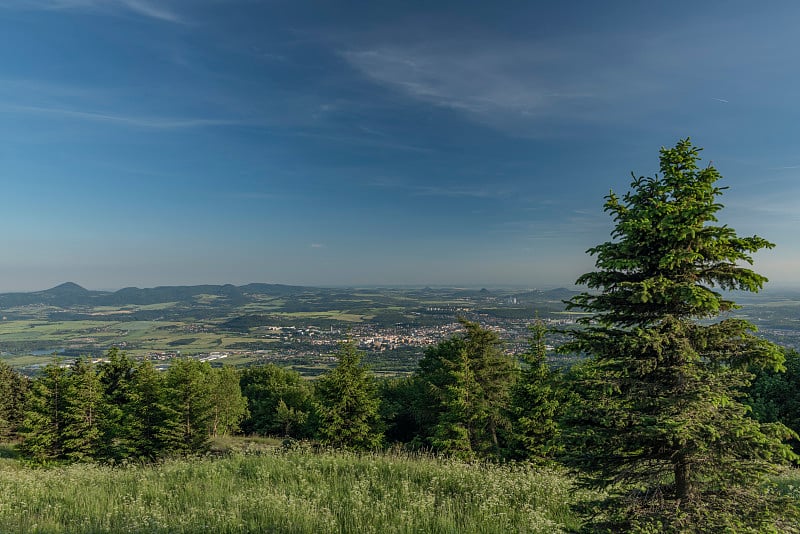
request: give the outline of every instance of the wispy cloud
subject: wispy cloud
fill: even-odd
[[[243,120],[226,119],[192,118],[122,115],[69,109],[18,105],[0,105],[0,113],[30,114],[113,124],[134,127],[156,129],[177,129],[244,124]]]
[[[178,14],[166,7],[164,2],[151,2],[143,0],[8,0],[0,4],[0,8],[34,10],[78,10],[103,13],[130,12],[145,17],[173,23],[181,23],[186,22]]]
[[[510,196],[510,191],[497,188],[484,187],[434,186],[417,186],[412,188],[413,194],[420,196],[466,197],[479,198],[504,198]]]
[[[316,243],[311,243],[310,246],[310,248],[318,249],[322,248],[326,248],[324,244]]]
[[[548,76],[548,71],[561,61],[567,60],[563,52],[552,49],[544,50],[529,44],[520,45],[494,43],[484,49],[476,50],[469,47],[381,47],[369,49],[343,51],[341,54],[351,66],[373,81],[392,88],[416,99],[466,113],[484,122],[497,122],[529,119],[553,114],[575,103],[596,97],[590,84],[577,80],[555,80]]]
[[[399,179],[385,177],[371,178],[368,185],[379,188],[400,190],[404,191],[413,196],[428,196],[435,197],[499,199],[508,198],[514,194],[513,190],[503,186],[488,186],[440,185],[427,185],[411,184]]]

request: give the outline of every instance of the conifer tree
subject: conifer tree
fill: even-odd
[[[425,395],[417,401],[416,408],[419,415],[422,436],[428,444],[444,452],[451,452],[460,456],[471,454],[483,457],[500,457],[510,437],[511,431],[511,421],[509,417],[511,394],[518,372],[513,360],[501,350],[501,342],[495,333],[473,322],[461,320],[464,332],[427,349],[420,363],[416,377],[422,384]],[[464,447],[462,433],[466,431],[470,447]]]
[[[546,338],[547,328],[541,320],[537,319],[530,327],[531,335],[528,351],[520,355],[524,365],[512,393],[512,412],[514,431],[514,444],[509,456],[536,460],[542,460],[552,457],[558,449],[559,439],[559,429],[556,419],[560,404],[554,375],[546,361]]]
[[[16,435],[19,426],[23,419],[25,397],[28,383],[26,378],[14,371],[9,365],[4,362],[0,362],[0,440],[8,439]]]
[[[592,290],[574,297],[567,307],[592,312],[564,350],[588,354],[593,358],[575,382],[580,398],[565,424],[569,462],[585,471],[587,482],[607,488],[612,496],[604,502],[605,527],[612,531],[659,532],[779,532],[790,504],[764,489],[776,463],[793,457],[792,450],[780,441],[790,433],[783,425],[761,425],[741,402],[742,390],[749,384],[751,367],[780,368],[784,360],[780,348],[752,334],[755,328],[746,321],[728,316],[716,321],[718,315],[736,307],[720,290],[758,291],[767,280],[749,268],[754,252],[774,245],[759,237],[739,237],[731,227],[715,224],[721,205],[716,201],[723,189],[715,185],[720,176],[715,167],[698,168],[699,150],[687,138],[660,152],[660,176],[634,178],[630,191],[621,198],[611,192],[604,205],[615,221],[612,240],[588,250],[596,259],[597,270],[583,275],[577,281]],[[596,519],[592,526],[599,530],[604,524]]]
[[[98,457],[108,461],[120,461],[130,457],[139,457],[135,442],[139,424],[133,412],[133,401],[131,387],[134,371],[134,363],[126,354],[114,346],[106,354],[106,361],[97,365],[99,380],[102,388],[104,400],[101,419],[101,444],[98,453]]]
[[[80,358],[70,367],[69,378],[65,392],[64,426],[63,431],[63,454],[67,459],[77,461],[89,461],[100,455],[101,451],[102,426],[101,421],[104,410],[104,395],[96,368],[85,359]]]
[[[470,460],[474,458],[473,442],[477,427],[485,417],[485,413],[481,409],[480,398],[481,394],[466,348],[461,348],[455,360],[442,362],[448,369],[448,382],[441,392],[441,404],[442,412],[435,427],[431,442],[434,448],[464,460]]]
[[[23,439],[20,449],[28,457],[39,462],[45,462],[60,459],[63,453],[66,400],[66,391],[68,387],[68,378],[67,371],[55,361],[42,369],[41,373],[32,381],[25,404],[23,420],[20,433]]]
[[[210,425],[213,415],[213,409],[211,395],[211,369],[209,363],[187,358],[174,360],[166,374],[166,384],[165,399],[168,405],[178,417],[164,421],[163,437],[168,450],[186,454],[191,454],[205,451],[208,446]]]
[[[379,402],[376,385],[368,370],[361,363],[363,354],[358,350],[353,339],[343,342],[337,355],[338,363],[336,367],[318,380],[316,391],[317,402],[316,407],[319,419],[319,432],[323,442],[337,448],[364,450],[375,449],[381,445],[383,436],[380,429]]]
[[[153,459],[170,455],[174,450],[182,447],[179,441],[182,435],[180,416],[176,409],[172,407],[165,397],[166,393],[164,376],[157,371],[151,362],[145,361],[136,366],[130,382],[131,412],[130,438],[134,456],[149,459]]]

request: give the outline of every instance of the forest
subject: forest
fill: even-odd
[[[716,225],[719,174],[713,166],[699,167],[699,150],[687,139],[661,152],[661,175],[633,179],[630,193],[607,196],[605,207],[616,224],[611,240],[590,250],[598,268],[577,280],[589,290],[568,300],[568,308],[588,312],[578,327],[557,332],[570,338],[559,350],[586,356],[568,369],[555,369],[546,364],[548,331],[543,322],[531,319],[529,350],[517,357],[505,351],[496,331],[463,319],[461,331],[427,349],[410,377],[375,379],[352,340],[340,344],[336,366],[313,381],[278,366],[217,367],[189,358],[175,360],[164,373],[113,348],[99,364],[84,358],[65,368],[55,361],[30,380],[0,364],[0,437],[14,444],[30,465],[155,463],[206,454],[214,437],[236,435],[280,437],[286,450],[375,452],[402,451],[471,464],[519,465],[566,469],[581,487],[602,492],[575,504],[585,532],[797,532],[798,497],[776,489],[774,480],[800,459],[800,355],[756,336],[751,323],[725,314],[737,305],[716,288],[757,292],[767,279],[749,268],[753,252],[773,246],[760,236],[740,237],[729,227]]]

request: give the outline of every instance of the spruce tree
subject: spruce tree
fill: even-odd
[[[559,448],[559,429],[557,419],[560,402],[556,378],[546,360],[546,338],[547,328],[541,320],[537,319],[530,327],[531,335],[528,351],[521,355],[523,366],[516,384],[512,391],[512,404],[511,411],[513,420],[514,442],[508,456],[539,461],[552,458]]]
[[[319,432],[323,443],[338,448],[361,450],[370,450],[381,446],[383,436],[380,428],[379,403],[376,386],[370,373],[361,363],[363,353],[357,350],[354,340],[348,340],[342,344],[337,356],[339,365],[319,379],[316,390],[317,403],[316,407],[319,420]]]
[[[32,381],[26,400],[20,434],[23,439],[20,448],[24,455],[35,461],[44,463],[62,458],[63,452],[66,403],[66,394],[69,378],[66,370],[55,361],[42,369],[39,375]]]
[[[416,403],[422,440],[440,451],[460,456],[501,457],[511,433],[511,420],[509,416],[511,394],[518,372],[515,362],[501,350],[502,343],[495,332],[481,327],[478,323],[461,320],[465,331],[426,349],[415,378],[421,383],[424,394]],[[470,447],[464,444],[465,438]]]
[[[486,405],[480,402],[481,389],[475,379],[475,375],[466,348],[462,348],[455,359],[443,362],[447,368],[448,382],[442,390],[440,395],[442,412],[435,427],[431,442],[435,449],[464,460],[470,460],[474,458],[473,442],[477,427],[486,416],[485,412],[480,407]]]
[[[131,425],[129,429],[134,456],[147,459],[154,459],[170,455],[184,446],[180,440],[182,436],[180,414],[167,400],[164,376],[156,370],[151,361],[144,361],[136,366],[130,384],[130,395]]]
[[[567,308],[592,312],[564,350],[592,355],[591,363],[584,368],[574,384],[581,397],[565,424],[569,462],[583,470],[586,482],[608,489],[610,497],[602,503],[605,523],[596,518],[591,527],[598,530],[652,532],[768,532],[784,530],[789,504],[765,489],[776,463],[795,457],[782,440],[790,431],[780,424],[760,425],[741,401],[752,367],[780,368],[784,360],[780,348],[754,335],[754,326],[739,318],[718,315],[737,307],[721,290],[759,291],[767,279],[749,268],[753,252],[774,246],[761,237],[739,237],[731,227],[717,224],[720,173],[712,166],[698,167],[699,151],[687,138],[660,152],[660,176],[635,178],[622,199],[612,192],[606,198],[605,209],[615,220],[612,240],[588,250],[596,259],[597,270],[583,275],[577,281],[592,290],[572,298]]]
[[[213,417],[213,408],[211,394],[211,369],[209,363],[187,358],[181,358],[173,361],[166,374],[165,400],[169,410],[177,416],[176,418],[169,417],[163,423],[162,436],[168,450],[185,454],[193,454],[206,451],[209,444],[209,431]]]
[[[99,380],[102,388],[104,400],[101,417],[101,434],[100,457],[107,461],[116,462],[139,456],[135,442],[135,437],[138,427],[138,421],[133,413],[133,402],[131,386],[134,372],[134,363],[126,354],[114,346],[106,354],[106,361],[97,365]]]
[[[92,363],[80,357],[71,367],[68,383],[65,393],[64,427],[63,432],[63,454],[67,459],[75,461],[91,461],[101,454],[101,448],[102,428],[101,424],[105,401],[101,383],[96,369]]]
[[[0,362],[0,440],[5,440],[15,437],[19,426],[22,421],[24,410],[24,404],[28,383],[27,379],[16,372],[5,362]]]

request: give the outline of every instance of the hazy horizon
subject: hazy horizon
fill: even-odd
[[[689,135],[723,175],[720,220],[743,236],[758,235],[776,243],[776,249],[756,254],[754,269],[771,279],[769,287],[798,287],[800,267],[800,156],[797,152],[800,75],[794,67],[800,44],[800,4],[786,0],[760,5],[737,0],[723,4],[596,2],[506,4],[429,2],[343,4],[192,0],[12,0],[0,3],[0,28],[6,45],[0,49],[0,175],[4,179],[0,267],[1,291],[38,291],[70,280],[88,288],[258,282],[325,287],[408,286],[569,287],[595,263],[584,251],[609,239],[613,221],[603,211],[604,194],[626,192],[632,175],[653,175],[658,169],[658,149]]]

